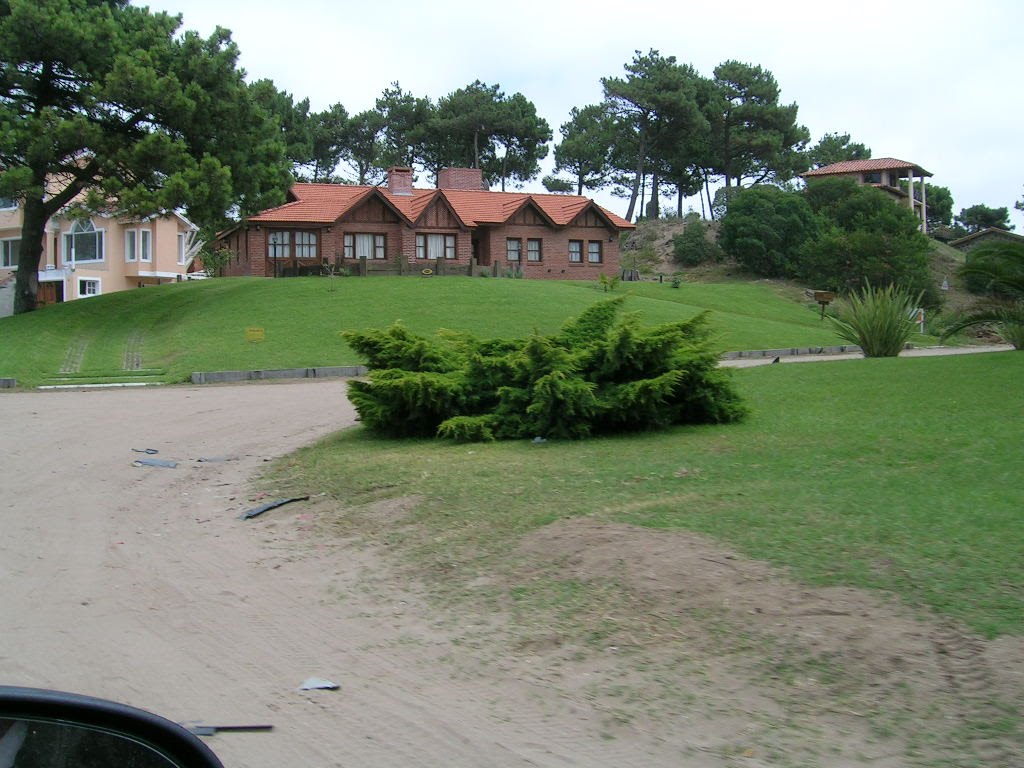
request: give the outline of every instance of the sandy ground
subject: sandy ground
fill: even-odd
[[[271,733],[219,734],[207,740],[228,766],[617,766],[913,765],[951,748],[943,734],[1021,703],[1023,647],[1017,639],[990,643],[857,590],[811,590],[690,534],[663,534],[583,520],[561,522],[523,540],[516,554],[525,567],[595,583],[612,575],[630,601],[619,606],[630,628],[598,649],[575,647],[549,626],[507,628],[503,616],[465,616],[463,626],[426,601],[422,590],[375,549],[318,535],[316,498],[243,522],[237,515],[260,502],[250,482],[269,460],[354,422],[341,380],[236,386],[0,394],[0,618],[0,682],[61,689],[126,701],[179,721],[221,725],[273,724]],[[991,766],[1021,758],[1016,742],[973,737],[957,742]],[[174,469],[132,466],[146,447],[179,464]],[[298,691],[311,675],[339,683],[338,691]],[[398,499],[380,513],[400,521],[404,502]],[[882,721],[871,716],[884,703]]]

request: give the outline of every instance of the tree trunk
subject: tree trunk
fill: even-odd
[[[636,171],[629,204],[625,218],[628,221],[632,221],[633,215],[640,192],[640,186],[645,175],[644,164],[644,157],[646,150],[644,133],[641,131],[639,139],[638,155]]]
[[[43,251],[43,239],[45,235],[45,227],[48,216],[43,199],[26,199],[23,205],[23,221],[19,254],[19,260],[15,283],[14,314],[31,312],[37,308],[38,280],[38,273]]]
[[[660,218],[660,203],[659,188],[660,182],[658,174],[654,173],[652,176],[652,183],[651,200],[649,206],[649,218],[656,219]]]

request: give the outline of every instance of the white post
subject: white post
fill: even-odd
[[[925,178],[922,174],[921,181],[921,190],[922,194],[921,205],[921,231],[927,234],[927,212],[926,189]]]

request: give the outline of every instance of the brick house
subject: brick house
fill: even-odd
[[[921,231],[927,232],[927,203],[925,189],[925,178],[933,175],[914,163],[892,158],[871,159],[843,161],[804,172],[801,176],[808,181],[824,178],[835,177],[851,178],[858,184],[875,186],[888,194],[901,204],[910,208],[919,219]],[[908,188],[901,186],[905,178]]]
[[[581,196],[487,191],[479,169],[450,168],[439,171],[437,189],[414,189],[410,168],[391,168],[386,186],[358,186],[327,184],[295,184],[289,192],[286,203],[253,216],[219,236],[218,245],[232,252],[224,274],[275,277],[320,273],[325,264],[348,269],[353,273],[405,274],[429,269],[438,274],[481,274],[502,275],[514,271],[528,278],[563,279],[596,279],[601,272],[611,274],[619,271],[619,234],[634,225]]]

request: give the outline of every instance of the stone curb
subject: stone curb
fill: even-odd
[[[331,367],[320,367],[285,369],[275,369],[236,371],[193,372],[191,378],[192,384],[199,384],[284,379],[352,377],[366,375],[368,369],[364,366],[335,366]]]

